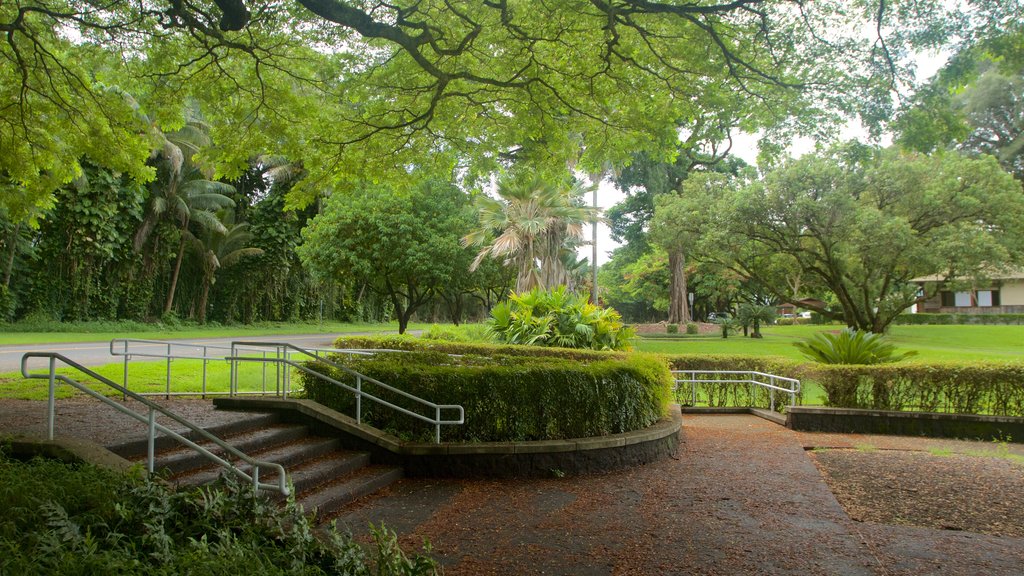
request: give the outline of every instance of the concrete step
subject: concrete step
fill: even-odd
[[[279,421],[278,415],[274,413],[253,413],[250,417],[227,423],[204,428],[215,436],[221,438],[274,425]],[[146,457],[148,448],[147,439],[143,438],[109,446],[106,448],[124,458],[131,460]],[[158,452],[174,449],[182,445],[176,440],[166,436],[158,436],[155,440],[155,447]],[[181,427],[164,416],[158,417],[158,422],[173,429],[177,429]],[[187,438],[194,441],[202,436],[194,432],[188,431],[181,434]]]
[[[290,424],[273,424],[265,428],[245,431],[237,434],[219,437],[223,441],[240,451],[253,457],[272,448],[290,444],[309,437],[309,430],[306,426]],[[181,475],[190,471],[216,466],[211,461],[191,448],[183,446],[172,450],[158,453],[155,469],[171,476]],[[211,442],[205,440],[197,443],[220,457],[227,458],[228,452]],[[271,459],[258,456],[260,460],[276,461]],[[144,455],[140,460],[145,460]]]
[[[360,498],[385,488],[403,477],[403,471],[400,467],[377,465],[371,465],[309,491],[305,493],[299,492],[297,498],[298,503],[302,505],[307,514],[315,514],[315,521],[321,524],[327,522],[337,516],[347,505]]]

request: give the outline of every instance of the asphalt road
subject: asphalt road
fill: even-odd
[[[146,354],[164,354],[169,342],[175,354],[186,354],[201,355],[201,346],[230,348],[231,341],[276,342],[288,343],[305,348],[330,347],[340,333],[320,333],[276,336],[272,335],[262,336],[245,335],[232,337],[185,340],[169,340],[138,342],[131,343],[130,350],[134,353],[132,361],[146,361]],[[22,356],[28,352],[57,352],[83,365],[92,366],[121,362],[123,357],[110,355],[110,341],[65,343],[0,346],[0,372],[20,371]],[[33,367],[43,365],[46,360],[38,359],[31,364]],[[344,333],[348,335],[369,335],[365,333]],[[229,350],[222,350],[223,355],[229,355]],[[208,356],[217,353],[208,349]],[[154,361],[160,358],[149,358]]]

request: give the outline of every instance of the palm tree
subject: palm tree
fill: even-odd
[[[218,271],[223,268],[231,267],[245,257],[263,254],[263,249],[248,246],[253,237],[249,231],[248,223],[234,223],[234,214],[226,211],[220,218],[224,228],[223,232],[210,228],[205,228],[199,237],[194,239],[193,246],[199,252],[203,266],[203,282],[198,309],[198,322],[205,323],[207,306],[211,287],[215,284]]]
[[[182,179],[174,194],[166,197],[168,213],[173,216],[181,231],[180,243],[163,313],[168,314],[173,306],[176,289],[187,242],[197,239],[189,227],[194,225],[200,232],[211,231],[222,234],[227,234],[228,230],[220,220],[217,211],[226,208],[234,208],[235,202],[226,195],[235,192],[234,187],[228,184],[205,179],[198,169],[192,169],[182,175]]]
[[[469,270],[474,271],[486,257],[498,258],[517,267],[516,291],[520,293],[529,291],[535,287],[548,288],[567,282],[567,274],[561,256],[565,247],[579,245],[583,237],[583,224],[593,219],[594,211],[579,201],[585,189],[577,184],[569,188],[559,188],[537,179],[526,181],[508,180],[498,183],[498,200],[482,195],[477,200],[479,227],[463,237],[463,245],[482,247]]]

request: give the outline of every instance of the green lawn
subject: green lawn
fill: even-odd
[[[893,326],[888,337],[901,350],[918,350],[915,361],[964,361],[977,360],[1000,361],[1024,361],[1024,326]],[[727,339],[716,337],[696,337],[676,339],[648,339],[638,341],[637,349],[641,351],[674,354],[730,354],[771,355],[795,359],[804,359],[792,344],[821,330],[840,330],[840,325],[827,326],[773,326],[762,329],[764,338],[756,339],[731,336]]]
[[[129,364],[129,390],[138,393],[164,393],[166,389],[167,362],[136,361]],[[46,400],[48,391],[48,379],[24,379],[20,372],[0,373],[0,398],[32,400]],[[173,360],[171,364],[171,392],[200,394],[203,390],[203,362],[198,360]],[[239,391],[275,390],[276,384],[276,373],[273,365],[267,363],[265,372],[262,364],[242,362],[239,369]],[[226,393],[229,389],[230,369],[227,361],[220,360],[206,362],[206,393]],[[120,392],[72,369],[57,369],[59,373],[88,384],[92,388],[108,396],[117,396]],[[123,384],[123,363],[114,363],[90,369],[118,384]],[[56,393],[57,398],[65,398],[81,394],[70,386],[59,382]],[[46,368],[40,367],[33,370],[33,374],[46,373]],[[292,385],[297,385],[297,378],[293,376]]]
[[[112,323],[76,324],[64,326],[56,324],[43,331],[24,331],[18,324],[0,325],[0,345],[23,345],[43,343],[58,343],[106,341],[116,338],[148,339],[154,340],[216,338],[238,336],[246,337],[266,335],[277,335],[317,333],[372,332],[398,331],[398,323],[347,323],[331,322],[313,323],[261,323],[250,325],[239,325],[210,327],[192,326],[177,329],[165,328],[125,331],[108,328]],[[425,323],[410,323],[409,330],[420,330],[431,326]]]

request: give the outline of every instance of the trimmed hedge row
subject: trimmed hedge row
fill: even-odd
[[[465,410],[465,425],[442,427],[443,441],[522,441],[593,437],[647,428],[667,414],[672,385],[671,376],[661,357],[636,353],[624,359],[602,354],[601,360],[494,354],[488,357],[469,355],[455,358],[439,351],[414,353],[381,353],[371,357],[337,356],[335,360],[363,374],[437,404],[461,404]],[[408,440],[432,440],[434,426],[366,399],[362,404],[363,421]],[[302,378],[307,397],[346,414],[355,414],[355,395],[334,385],[304,374]],[[431,418],[434,411],[364,380],[362,389],[391,403]],[[330,375],[339,381],[354,384],[354,378],[337,370]],[[451,410],[441,416],[446,419],[454,418]]]
[[[667,357],[671,370],[713,370],[754,371],[801,379],[805,377],[805,364],[784,358],[737,355],[673,355]],[[762,387],[743,384],[717,383],[709,382],[700,384],[697,388],[698,402],[714,407],[749,406],[768,409],[771,405],[770,391]],[[685,384],[681,384],[676,390],[676,401],[682,405],[692,404],[692,386]],[[776,391],[775,396],[775,409],[781,412],[788,401],[788,394]],[[699,380],[711,380],[718,379],[711,375],[697,375]],[[796,396],[797,405],[802,404],[803,389]]]
[[[672,370],[752,370],[800,379],[804,385],[819,384],[827,394],[826,405],[833,407],[890,410],[906,410],[1011,416],[1024,416],[1024,363],[975,362],[935,363],[907,362],[884,365],[862,366],[824,365],[783,358],[735,355],[673,355],[664,357]],[[507,355],[548,357],[563,353],[576,360],[624,358],[623,354],[559,350],[539,347],[444,343],[439,348],[415,338],[397,339],[393,338],[358,338],[358,346],[352,343],[357,339],[338,340],[348,347],[372,348],[387,347],[409,349],[430,346],[448,353],[492,354],[499,350]],[[700,402],[713,406],[750,406],[767,408],[770,404],[767,391],[745,385],[706,383],[698,388]],[[682,404],[691,403],[690,388],[683,385],[677,392],[676,401]],[[776,409],[782,409],[780,396],[776,395]],[[802,404],[802,392],[797,398],[797,405]]]
[[[463,342],[440,340],[431,340],[408,335],[392,335],[388,336],[343,336],[334,341],[335,348],[344,349],[382,349],[416,351],[433,351],[448,354],[463,354],[483,356],[491,356],[496,355],[565,358],[583,361],[625,358],[627,353],[536,346]]]
[[[828,393],[828,405],[836,407],[890,410],[906,410],[1011,416],[1024,416],[1024,363],[980,363],[938,363],[934,364],[904,363],[870,366],[816,366],[814,376]]]
[[[980,314],[946,313],[917,313],[915,314],[903,314],[894,319],[893,324],[902,325],[1019,325],[1024,324],[1024,314],[1014,313]]]

